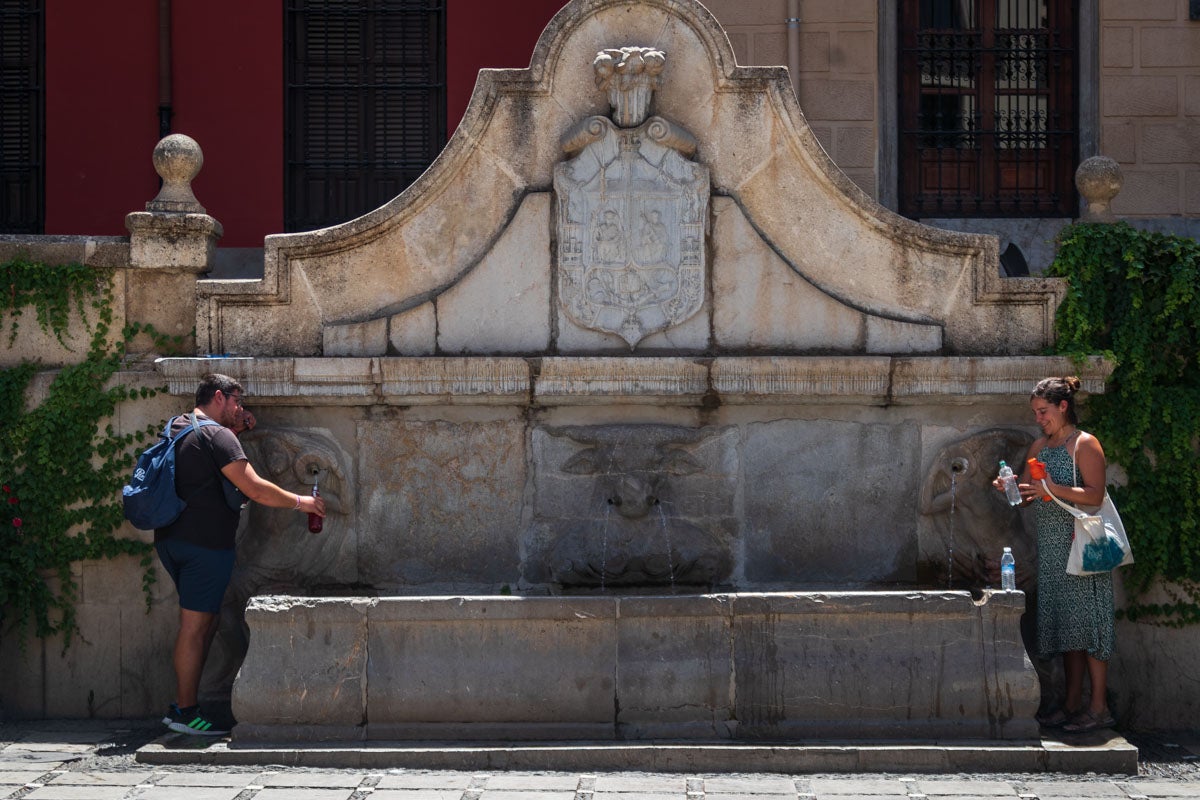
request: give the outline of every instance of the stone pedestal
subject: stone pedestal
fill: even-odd
[[[130,233],[130,264],[126,300],[127,318],[151,325],[161,334],[184,337],[183,349],[190,351],[194,348],[194,328],[196,305],[196,277],[211,270],[217,242],[224,233],[221,224],[206,213],[193,194],[190,183],[203,165],[203,156],[198,144],[189,137],[175,134],[160,140],[153,154],[154,167],[164,182],[155,200],[147,202],[145,211],[126,215],[126,226]],[[134,350],[151,349],[147,340],[134,341]]]

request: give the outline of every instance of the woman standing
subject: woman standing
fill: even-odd
[[[1068,575],[1065,571],[1074,531],[1074,517],[1056,503],[1039,499],[1045,494],[1040,482],[1032,484],[1027,463],[1018,481],[1024,504],[1035,503],[1038,550],[1037,638],[1039,654],[1044,658],[1063,655],[1066,688],[1064,707],[1037,719],[1045,727],[1059,727],[1068,732],[1085,732],[1113,726],[1114,721],[1107,707],[1107,670],[1114,646],[1114,616],[1112,574],[1107,573],[1085,576]],[[1028,455],[1046,463],[1046,485],[1052,494],[1071,505],[1097,507],[1104,501],[1106,462],[1099,440],[1078,429],[1074,398],[1081,385],[1078,377],[1045,378],[1031,392],[1030,405],[1043,435],[1031,445]],[[1091,683],[1090,702],[1083,706],[1083,684],[1085,672]],[[995,486],[1003,492],[1003,486],[997,478]]]

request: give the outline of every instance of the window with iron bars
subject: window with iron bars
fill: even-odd
[[[44,230],[44,16],[42,0],[0,0],[0,233],[41,234]]]
[[[285,6],[285,231],[303,231],[331,225],[357,217],[390,201],[420,175],[436,157],[446,142],[445,0],[289,0]]]
[[[900,212],[910,217],[1073,216],[1077,207],[1073,177],[1078,158],[1076,25],[1078,0],[903,0],[899,17],[900,155]]]

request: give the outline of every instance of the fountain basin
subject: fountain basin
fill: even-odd
[[[1024,593],[987,593],[977,602],[965,591],[874,591],[706,594],[683,596],[577,596],[253,597],[246,611],[251,646],[233,687],[234,743],[394,740],[633,740],[966,739],[1015,740],[1037,736],[1038,681],[1021,643],[1018,622],[1024,608]]]

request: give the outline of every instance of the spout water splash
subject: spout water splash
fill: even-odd
[[[664,509],[661,501],[656,500],[655,504],[657,507],[660,519],[660,525],[663,536],[668,566],[668,572],[671,591],[673,595],[676,589],[675,580],[675,568],[671,540]]]

